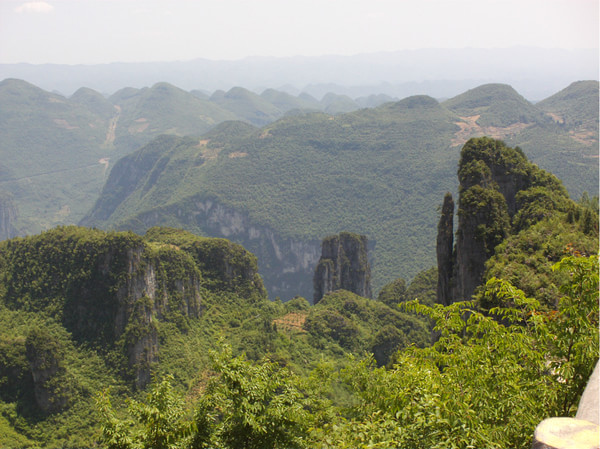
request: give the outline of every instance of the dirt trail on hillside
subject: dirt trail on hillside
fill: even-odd
[[[116,129],[118,121],[120,117],[121,111],[121,107],[117,105],[114,106],[116,113],[114,117],[110,119],[108,128],[104,144],[106,146],[113,146],[116,134]]]

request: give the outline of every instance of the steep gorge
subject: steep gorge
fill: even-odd
[[[308,298],[312,297],[312,277],[314,268],[319,260],[320,246],[318,241],[307,239],[286,237],[281,235],[271,227],[255,223],[248,214],[222,204],[215,198],[195,197],[189,199],[183,204],[161,207],[140,214],[120,224],[119,229],[132,229],[137,232],[142,233],[154,226],[162,224],[167,216],[174,218],[177,226],[190,230],[202,235],[228,239],[241,245],[258,258],[260,264],[258,268],[265,285],[269,286],[269,293],[272,298],[279,297],[285,301],[298,295]]]

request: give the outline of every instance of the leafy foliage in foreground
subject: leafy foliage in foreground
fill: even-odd
[[[212,374],[195,406],[195,412],[185,414],[183,398],[172,389],[172,377],[167,377],[154,385],[144,401],[130,401],[128,407],[129,414],[136,418],[135,423],[117,418],[106,391],[99,395],[97,401],[103,422],[101,441],[109,449],[132,449],[137,448],[160,449],[214,447],[223,447],[257,449],[306,447],[306,436],[318,416],[313,412],[324,406],[323,400],[308,393],[315,389],[309,386],[308,379],[302,379],[289,370],[269,360],[254,364],[242,356],[234,357],[230,346],[222,346],[222,350],[211,352]]]
[[[338,447],[382,447],[451,448],[474,447],[499,448],[528,446],[535,426],[545,417],[572,415],[585,384],[582,380],[589,377],[598,358],[598,256],[585,257],[568,257],[555,265],[555,269],[568,275],[568,280],[561,288],[563,295],[557,312],[539,311],[539,303],[505,281],[494,279],[487,282],[485,294],[509,298],[513,306],[493,308],[486,316],[477,310],[472,302],[455,303],[449,306],[427,307],[416,302],[406,303],[405,308],[423,313],[435,320],[435,330],[440,337],[430,348],[412,348],[398,353],[396,365],[391,369],[374,368],[369,360],[355,364],[344,372],[345,378],[360,399],[350,420],[329,429],[331,442]]]
[[[213,355],[216,376],[195,401],[196,418],[185,426],[192,431],[193,447],[253,448],[258,447],[278,448],[293,447],[380,448],[401,447],[424,448],[497,448],[530,446],[534,427],[545,417],[574,414],[577,402],[598,358],[598,255],[589,257],[568,257],[555,264],[554,269],[565,273],[569,279],[561,286],[562,298],[557,311],[549,313],[539,310],[539,301],[528,297],[509,283],[498,279],[488,281],[484,294],[510,299],[513,306],[493,308],[484,314],[477,310],[474,302],[458,302],[448,306],[427,306],[415,301],[402,304],[404,309],[424,314],[433,319],[439,338],[432,346],[424,348],[411,347],[399,352],[393,368],[376,367],[372,358],[351,361],[339,372],[321,369],[317,373],[321,386],[344,385],[353,394],[350,407],[328,402],[327,390],[311,390],[295,375],[269,362],[253,364],[242,357],[233,357],[229,349]],[[127,430],[111,417],[104,420],[103,437],[110,449],[138,447],[152,430],[147,428],[137,442],[127,438]],[[174,431],[173,449],[184,441]],[[164,391],[164,382],[154,387],[156,392]],[[178,414],[164,428],[177,424]],[[121,441],[132,442],[122,446]]]

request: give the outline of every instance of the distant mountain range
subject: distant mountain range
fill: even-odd
[[[34,233],[53,226],[77,222],[93,204],[113,163],[161,134],[190,135],[201,135],[220,123],[229,120],[243,120],[258,126],[265,125],[295,110],[319,110],[335,113],[358,109],[364,105],[376,105],[393,99],[382,95],[356,100],[330,93],[321,102],[306,94],[295,96],[268,88],[260,95],[241,88],[232,88],[228,92],[216,91],[210,96],[198,91],[188,92],[167,83],[160,83],[140,89],[123,87],[108,98],[89,88],[81,88],[68,98],[48,92],[22,80],[6,79],[0,83],[0,204],[0,209],[8,210],[11,199],[18,208],[18,223],[3,225],[0,219],[0,238],[6,238],[19,233]]]
[[[344,230],[365,234],[371,243],[373,259],[373,283],[375,291],[399,276],[410,278],[435,263],[436,207],[446,191],[456,192],[456,169],[460,149],[469,137],[485,135],[505,140],[510,146],[519,146],[532,161],[562,179],[573,197],[579,198],[584,190],[594,194],[598,191],[598,81],[576,82],[534,106],[508,85],[492,84],[480,86],[441,103],[429,96],[417,96],[343,114],[298,111],[260,128],[244,122],[223,122],[201,137],[160,136],[139,150],[121,159],[113,168],[98,201],[80,224],[103,228],[132,229],[140,233],[155,225],[179,226],[200,234],[227,238],[242,244],[259,258],[259,268],[271,295],[287,299],[296,294],[310,297],[312,272],[317,261],[320,238]],[[253,97],[237,89],[232,97]]]
[[[255,92],[261,92],[270,87],[295,95],[303,92],[320,99],[329,92],[346,95],[355,98],[381,94],[401,98],[417,94],[425,94],[438,99],[454,97],[464,91],[486,83],[509,83],[530,101],[537,101],[549,96],[575,80],[598,79],[599,57],[597,49],[570,50],[516,47],[499,49],[427,49],[340,56],[272,58],[254,57],[232,61],[221,61],[198,59],[190,61],[139,63],[118,63],[94,65],[20,64],[0,64],[0,79],[11,78],[23,79],[44,89],[70,95],[82,86],[87,86],[108,96],[124,86],[142,87],[154,85],[159,82],[168,82],[184,89],[211,92],[219,89],[227,91],[236,86],[242,86]]]

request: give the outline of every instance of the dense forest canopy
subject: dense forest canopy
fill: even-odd
[[[503,139],[511,146],[519,145],[532,161],[560,177],[574,200],[598,190],[597,154],[598,150],[597,81],[579,81],[541,102],[533,104],[508,85],[487,83],[441,102],[424,94],[401,99],[383,96],[368,100],[324,92],[316,98],[268,89],[259,94],[240,87],[210,93],[188,92],[165,82],[142,88],[123,88],[108,97],[83,87],[69,97],[45,91],[18,79],[8,79],[0,82],[0,136],[0,238],[32,234],[58,226],[78,223],[108,229],[134,230],[141,234],[154,225],[180,226],[197,234],[227,238],[241,244],[258,256],[260,272],[270,296],[287,300],[298,294],[311,297],[310,280],[322,237],[345,230],[366,234],[372,244],[373,289],[377,292],[400,273],[409,280],[434,264],[435,214],[441,194],[458,189],[454,171],[461,147],[471,136],[487,135]]]
[[[125,448],[222,447],[274,448],[311,447],[522,447],[530,445],[535,425],[548,416],[573,416],[589,375],[598,359],[598,199],[585,196],[578,203],[569,198],[559,180],[529,163],[522,151],[490,138],[471,139],[463,148],[460,164],[461,194],[475,188],[492,191],[478,199],[485,207],[472,209],[459,199],[459,214],[485,223],[476,236],[496,245],[487,250],[484,271],[472,298],[456,298],[448,305],[439,304],[437,268],[422,271],[410,281],[397,277],[370,300],[343,289],[330,292],[314,305],[299,295],[287,302],[269,300],[258,271],[258,258],[240,245],[225,239],[202,237],[177,228],[152,227],[143,235],[70,226],[0,242],[0,434],[5,447],[91,447]],[[494,173],[512,173],[520,180],[514,206]],[[506,221],[500,237],[487,238],[498,217]],[[482,214],[490,197],[500,213]]]
[[[182,227],[196,233],[227,238],[242,244],[259,257],[259,268],[270,296],[287,300],[298,294],[311,298],[312,265],[318,261],[318,242],[325,236],[348,230],[367,235],[371,244],[373,288],[375,293],[401,273],[408,279],[434,264],[436,209],[444,192],[458,192],[455,169],[460,157],[460,148],[471,136],[489,134],[505,138],[508,146],[518,145],[531,160],[566,181],[572,197],[579,200],[583,191],[597,192],[597,125],[571,119],[571,103],[588,102],[597,97],[597,82],[569,85],[570,96],[561,95],[543,106],[553,113],[529,103],[508,85],[486,84],[442,103],[428,96],[416,96],[366,109],[335,115],[320,112],[292,114],[259,129],[228,122],[218,126],[198,140],[162,136],[119,162],[113,169],[97,203],[80,223],[110,229],[132,229],[142,234],[150,226],[165,225]],[[558,123],[554,117],[565,115],[565,122]]]

